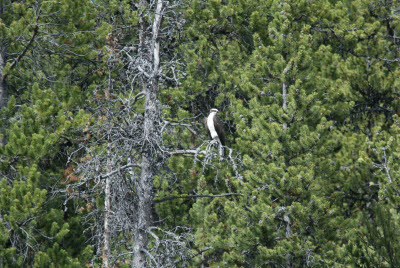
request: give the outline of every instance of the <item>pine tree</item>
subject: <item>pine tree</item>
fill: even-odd
[[[69,150],[75,150],[73,143],[77,131],[87,120],[87,114],[78,108],[84,98],[82,94],[95,79],[93,72],[96,55],[92,50],[96,48],[95,39],[95,18],[97,12],[90,1],[66,1],[62,2],[34,1],[1,1],[1,21],[0,25],[2,53],[1,80],[4,89],[1,102],[9,104],[1,107],[3,144],[0,148],[1,160],[1,202],[0,223],[3,234],[0,249],[0,265],[16,267],[26,266],[73,265],[81,267],[90,260],[92,247],[85,243],[84,229],[79,217],[65,198],[61,198],[57,193],[67,194],[66,183],[63,173]]]
[[[228,114],[235,125],[234,139],[235,147],[243,156],[244,182],[228,184],[222,190],[231,188],[241,193],[245,197],[197,201],[191,212],[198,230],[196,242],[199,248],[211,247],[199,261],[210,265],[249,266],[285,266],[342,265],[354,261],[344,246],[351,240],[359,220],[357,209],[361,209],[377,195],[376,187],[369,187],[372,163],[368,158],[368,134],[381,119],[380,113],[390,119],[397,104],[391,90],[397,85],[393,76],[397,71],[393,51],[377,50],[386,41],[388,28],[394,28],[394,6],[352,1],[333,3],[322,1],[311,3],[304,1],[279,1],[223,3],[212,1],[201,4],[195,1],[189,11],[193,17],[194,54],[188,54],[194,67],[190,70],[187,88],[210,87],[214,92],[216,104],[230,106]],[[214,183],[212,188],[209,180],[216,174],[206,174],[205,179],[198,181],[202,191],[210,185],[209,191],[219,192]],[[373,60],[380,64],[371,65],[365,51],[374,53]],[[390,26],[380,26],[385,19],[390,20]],[[368,86],[365,81],[374,81],[375,87]]]

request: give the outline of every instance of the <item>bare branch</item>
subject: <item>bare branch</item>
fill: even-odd
[[[225,146],[229,151],[228,157],[230,160],[231,165],[232,163],[232,167],[235,173],[236,178],[241,179],[239,180],[243,180],[243,176],[239,173],[237,164],[235,160],[234,160],[232,155],[233,151],[234,150],[230,148]]]
[[[200,255],[206,251],[213,248],[214,247],[208,247],[204,248],[204,249],[200,251],[189,259],[184,259],[184,260],[182,259],[175,262],[174,264],[178,264],[182,262],[183,261],[187,261],[192,259]]]
[[[170,121],[164,119],[164,124],[161,130],[161,133],[163,133],[166,127],[169,126],[181,126],[185,127],[193,134],[197,136],[200,135],[193,129],[191,124],[183,123],[177,122],[179,123],[174,123]]]
[[[127,164],[118,168],[118,169],[112,171],[108,173],[99,175],[100,178],[106,178],[122,171],[128,168],[135,167],[140,167],[140,165],[136,164],[134,164],[130,163],[132,164]]]
[[[193,155],[204,154],[205,156],[206,152],[205,151],[201,151],[196,149],[183,149],[181,150],[177,150],[169,152],[167,153],[170,155]]]
[[[130,105],[132,105],[136,103],[136,101],[140,100],[140,99],[144,98],[145,94],[145,92],[143,91],[141,92],[136,95],[135,96],[133,99],[133,103],[130,103]]]
[[[392,180],[393,181],[391,176],[390,173],[390,168],[388,167],[388,163],[386,153],[386,148],[383,148],[384,158],[384,167],[390,184],[391,182],[392,184]]]
[[[400,58],[390,59],[378,57],[378,59],[389,63],[400,63]]]
[[[155,202],[153,203],[160,203],[166,201],[177,199],[182,199],[199,198],[203,198],[205,197],[210,198],[214,198],[230,196],[244,196],[244,195],[237,193],[224,193],[226,194],[212,195],[184,195],[172,196],[159,199],[155,198],[153,201]]]

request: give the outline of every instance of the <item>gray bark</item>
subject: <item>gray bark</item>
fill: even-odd
[[[110,267],[110,263],[109,259],[110,255],[110,219],[109,214],[111,211],[111,184],[112,176],[107,176],[105,180],[105,185],[104,218],[104,229],[103,252],[102,256],[103,260],[103,267],[107,268]],[[112,127],[111,116],[107,111],[107,117],[109,120],[107,128],[107,137],[108,135],[107,143],[108,141],[107,150],[107,160],[106,169],[107,173],[111,173],[113,164],[112,161],[112,146],[111,141],[112,143],[111,131]],[[108,88],[105,93],[106,98],[109,108],[110,108],[110,97],[112,85],[111,80],[111,69],[109,72],[108,84]],[[113,54],[112,56],[109,58],[113,58]],[[111,109],[106,109],[108,111]]]
[[[145,102],[144,125],[143,135],[145,144],[141,162],[141,171],[139,179],[136,186],[138,197],[138,208],[137,215],[138,224],[135,230],[134,243],[133,267],[146,267],[146,256],[148,241],[148,232],[151,225],[151,212],[153,196],[153,181],[155,173],[156,157],[157,155],[159,134],[158,124],[161,120],[160,116],[158,98],[158,75],[160,59],[160,48],[158,36],[161,24],[163,4],[162,0],[158,0],[152,28],[151,46],[152,58],[152,72],[145,90]]]
[[[117,263],[130,261],[131,267],[174,267],[176,262],[185,263],[193,256],[190,246],[193,240],[192,229],[181,227],[165,230],[159,225],[155,228],[154,187],[153,182],[155,175],[159,175],[166,166],[169,155],[170,146],[165,146],[162,136],[163,131],[174,132],[174,128],[183,127],[190,129],[194,125],[181,122],[168,122],[161,116],[160,90],[166,82],[179,84],[179,80],[185,75],[179,58],[163,53],[168,44],[160,44],[162,38],[176,35],[183,25],[182,12],[179,5],[183,2],[177,1],[170,2],[159,0],[152,1],[138,0],[133,2],[136,6],[139,18],[137,31],[138,37],[133,43],[119,44],[116,32],[110,33],[109,64],[110,75],[104,98],[93,98],[99,105],[96,114],[102,123],[87,126],[88,132],[96,137],[87,144],[83,144],[83,148],[90,157],[80,161],[76,172],[82,175],[82,179],[70,186],[79,189],[79,194],[84,191],[89,200],[95,200],[99,193],[104,197],[104,207],[98,208],[89,215],[93,219],[94,235],[97,250],[96,254],[103,257],[103,267],[114,267]],[[126,68],[120,69],[119,60],[125,61]],[[115,52],[123,57],[111,57]],[[164,16],[168,23],[161,23]],[[119,86],[112,88],[117,81]],[[136,105],[138,101],[143,102]]]
[[[7,44],[5,40],[0,40],[0,88],[0,109],[6,106],[8,97],[8,94],[6,82],[6,77],[3,73],[6,63],[6,58]]]
[[[142,155],[140,179],[136,183],[137,194],[138,194],[137,228],[135,229],[134,256],[133,267],[145,267],[146,259],[145,249],[147,248],[148,240],[148,230],[151,225],[151,211],[153,196],[153,185],[155,161],[156,154],[154,141],[158,138],[157,135],[156,123],[159,116],[159,110],[157,98],[157,84],[153,84],[146,88],[144,123],[144,127],[145,149]]]
[[[4,40],[0,40],[0,110],[5,107],[6,107],[8,100],[8,90],[6,81],[6,77],[3,72],[4,68],[6,64],[6,60],[7,42]],[[4,138],[0,138],[0,146],[4,146],[6,143],[6,139]],[[0,134],[4,134],[5,130],[5,126],[4,126],[0,128]]]
[[[6,40],[4,40],[0,39],[0,109],[2,109],[7,101],[8,95],[6,83],[5,78],[5,74],[4,76],[3,72],[6,62],[6,57],[7,45]],[[0,4],[0,18],[5,8],[5,2],[2,2],[2,4]]]
[[[109,215],[111,208],[110,195],[111,197],[111,186],[110,188],[111,180],[112,176],[108,176],[106,179],[105,192],[105,199],[104,226],[104,233],[103,254],[103,267],[107,268],[111,266],[109,266],[110,246],[110,236],[109,219]],[[107,163],[107,171],[109,172],[111,169],[111,163]]]

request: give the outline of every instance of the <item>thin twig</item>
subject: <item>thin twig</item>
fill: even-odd
[[[156,203],[160,203],[166,201],[177,199],[183,199],[188,198],[186,199],[195,198],[201,198],[205,197],[210,198],[224,197],[229,196],[244,196],[244,195],[237,193],[224,193],[226,194],[212,195],[186,195],[172,196],[159,199],[154,199],[153,202]]]
[[[128,168],[135,167],[140,167],[140,165],[136,164],[129,163],[131,164],[127,164],[123,166],[122,166],[115,170],[105,174],[102,174],[98,177],[105,178],[106,178],[115,174]]]

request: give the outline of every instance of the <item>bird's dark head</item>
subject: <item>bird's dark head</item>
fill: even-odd
[[[213,107],[210,111],[210,113],[218,113],[219,112],[218,109],[214,108]]]

